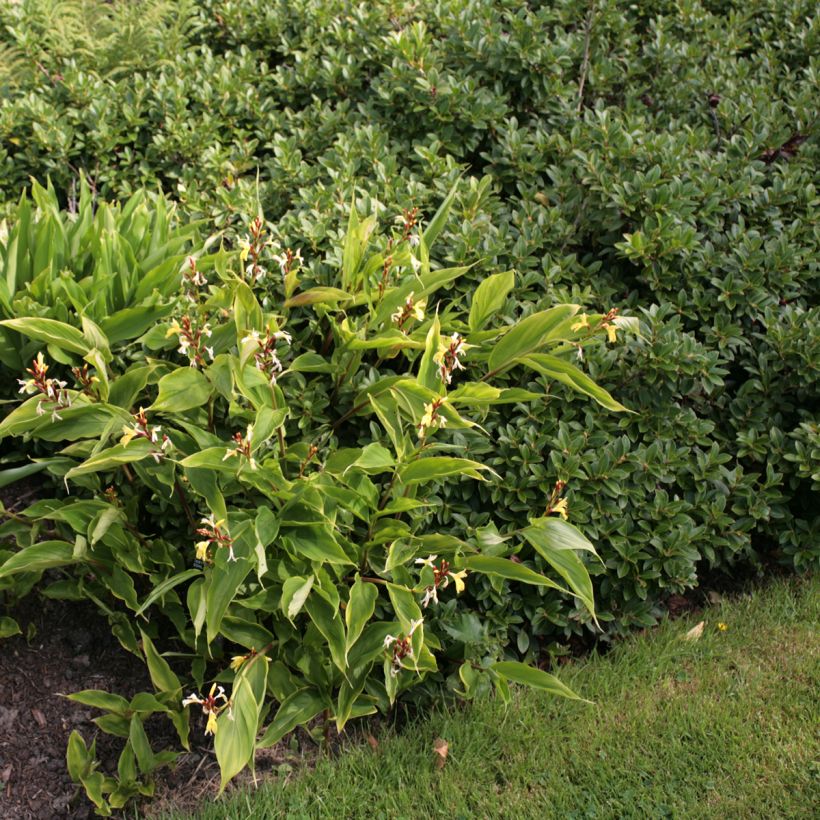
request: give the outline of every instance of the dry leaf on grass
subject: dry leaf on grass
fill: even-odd
[[[436,768],[441,769],[445,766],[449,750],[449,746],[448,742],[440,738],[439,738],[434,741],[433,746],[435,757]]]
[[[691,629],[683,636],[684,640],[691,641],[695,641],[699,639],[702,635],[704,630],[705,621],[701,621],[695,626]]]
[[[367,734],[366,739],[372,750],[376,751],[379,747],[379,743],[377,739],[371,734]]]

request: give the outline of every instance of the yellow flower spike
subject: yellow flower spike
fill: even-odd
[[[230,664],[230,668],[235,671],[238,671],[246,660],[246,656],[242,655],[236,655],[238,656],[233,656]]]
[[[616,335],[617,331],[617,327],[613,324],[607,324],[605,327],[607,333],[608,341],[612,343],[616,342],[617,337]]]
[[[568,521],[568,503],[566,499],[561,499],[557,501],[551,511],[558,514],[566,521]]]
[[[589,322],[587,314],[584,313],[580,316],[578,321],[571,326],[571,331],[575,332],[582,329],[589,328]]]
[[[466,578],[468,574],[467,570],[463,570],[456,573],[450,573],[450,577],[451,577],[455,585],[456,589],[456,593],[459,594],[464,591],[465,587],[465,583],[464,579]]]
[[[201,541],[196,543],[196,558],[201,561],[207,560],[208,555],[209,541]]]
[[[217,731],[218,727],[217,716],[213,711],[208,714],[207,726],[206,724],[205,735],[215,735]]]

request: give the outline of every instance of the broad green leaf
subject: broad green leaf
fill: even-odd
[[[607,391],[599,386],[585,373],[570,363],[551,355],[535,353],[520,359],[520,363],[543,375],[556,380],[583,394],[592,398],[605,408],[615,412],[631,412],[615,400]]]
[[[336,540],[329,528],[319,525],[307,525],[296,527],[289,527],[282,531],[282,540],[291,550],[313,561],[326,562],[343,565],[353,563]]]
[[[333,372],[333,364],[319,354],[312,352],[308,352],[300,355],[293,359],[287,367],[287,371],[296,372]]]
[[[471,332],[475,332],[483,328],[492,316],[500,312],[507,300],[507,295],[513,287],[515,282],[514,270],[492,275],[482,280],[473,294],[469,316],[469,327]]]
[[[40,341],[66,351],[83,355],[87,354],[93,347],[86,339],[80,330],[72,326],[53,319],[25,317],[0,321],[0,326],[8,327],[31,339]]]
[[[40,472],[48,466],[48,460],[26,464],[19,467],[10,468],[0,471],[0,488],[7,486],[36,473]]]
[[[414,623],[422,618],[422,613],[415,596],[413,592],[405,587],[395,584],[386,584],[391,603],[395,614],[401,624],[404,634],[407,635],[412,631]]]
[[[252,562],[242,555],[237,538],[234,544],[237,560],[231,561],[226,558],[218,557],[211,576],[206,596],[206,622],[207,640],[209,644],[215,640],[219,632],[222,619],[228,607],[233,600],[239,588],[252,568]],[[219,551],[224,554],[225,550]]]
[[[264,749],[274,745],[293,729],[310,721],[323,711],[330,706],[328,701],[320,695],[316,689],[306,688],[297,691],[286,698],[281,704],[273,720],[268,726],[262,737],[257,744],[257,748]]]
[[[432,247],[445,225],[452,207],[461,178],[460,176],[454,184],[430,221],[423,233],[424,243],[428,249]]]
[[[169,413],[178,412],[206,405],[212,393],[212,385],[200,371],[190,367],[182,367],[162,377],[158,383],[158,398],[149,409],[156,412],[165,412]]]
[[[450,476],[464,476],[481,480],[485,480],[479,471],[486,470],[495,474],[490,468],[479,462],[467,459],[442,456],[431,456],[417,459],[401,467],[398,474],[402,483],[406,485],[427,482]]]
[[[145,732],[142,720],[138,714],[134,714],[130,720],[129,741],[134,753],[140,771],[146,775],[150,774],[156,766],[155,757]]]
[[[68,771],[70,776],[75,783],[80,781],[89,773],[94,762],[94,744],[92,744],[92,750],[88,749],[82,737],[77,730],[73,730],[70,735],[67,748],[66,759]]]
[[[424,352],[420,360],[418,372],[418,383],[423,386],[437,393],[440,392],[443,384],[439,374],[439,366],[434,359],[438,353],[441,342],[439,318],[436,314],[427,334]]]
[[[558,518],[540,518],[522,531],[522,535],[551,566],[566,580],[573,592],[584,604],[590,613],[595,618],[593,586],[587,569],[576,550],[588,551],[597,556],[593,546],[574,526]]]
[[[64,541],[52,540],[37,543],[24,548],[10,557],[0,567],[0,579],[22,572],[40,572],[50,568],[62,566],[75,563],[74,552],[74,545]]]
[[[217,730],[214,740],[214,748],[220,768],[221,780],[220,792],[230,780],[250,763],[254,753],[260,708],[253,691],[250,681],[244,676],[238,676],[231,694],[232,706],[230,716],[226,710],[217,719]]]
[[[345,629],[339,611],[322,595],[318,587],[306,600],[304,606],[314,624],[326,639],[332,660],[339,670],[344,673],[347,667],[346,654]]]
[[[159,654],[149,636],[141,630],[142,646],[151,679],[155,689],[160,692],[164,692],[176,694],[180,691],[181,687],[180,681],[166,660]]]
[[[349,466],[345,472],[350,469],[357,468],[369,474],[377,474],[391,469],[396,465],[393,457],[389,450],[380,444],[374,442],[365,446],[361,452],[361,455],[353,462]]]
[[[354,298],[353,294],[344,291],[333,287],[324,287],[320,286],[309,289],[298,294],[285,301],[284,307],[288,308],[316,304],[324,304],[335,305],[341,302],[352,300]]]
[[[522,684],[545,691],[551,694],[578,700],[583,700],[568,687],[553,675],[519,662],[511,661],[502,661],[494,664],[491,668],[507,680]]]
[[[496,373],[514,363],[519,359],[535,351],[544,344],[551,331],[578,311],[579,305],[562,304],[527,317],[516,324],[495,344],[488,360],[488,373]]]
[[[311,575],[306,578],[298,576],[291,576],[284,581],[282,590],[281,607],[287,618],[292,621],[301,610],[309,594],[314,582],[314,576]]]
[[[464,565],[467,569],[502,578],[532,585],[550,587],[564,592],[568,592],[548,578],[520,564],[504,558],[481,555],[476,555],[465,558]]]
[[[156,601],[161,599],[168,592],[183,583],[202,574],[200,570],[193,569],[189,569],[175,575],[171,576],[155,586],[153,588],[140,606],[135,612],[135,616],[139,616],[152,604]]]
[[[355,644],[370,619],[373,615],[378,594],[378,590],[375,584],[363,581],[357,574],[356,580],[350,590],[350,595],[345,613],[345,619],[347,627],[346,652]]]
[[[133,440],[126,445],[119,444],[101,451],[91,457],[81,464],[68,471],[65,476],[66,481],[92,473],[116,469],[124,464],[137,462],[149,456],[157,447],[145,439]]]
[[[11,637],[22,633],[19,625],[13,618],[6,616],[0,616],[0,639],[3,639]]]

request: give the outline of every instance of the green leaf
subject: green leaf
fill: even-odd
[[[22,634],[22,632],[17,622],[13,618],[6,616],[0,616],[0,639],[3,639],[11,637],[15,635]]]
[[[428,249],[432,247],[445,225],[452,207],[461,178],[460,176],[453,185],[423,233],[423,239],[425,244]]]
[[[313,594],[308,596],[305,602],[305,608],[316,627],[326,639],[332,660],[340,671],[345,672],[347,667],[346,658],[346,650],[345,631],[339,611],[321,593],[318,587]]]
[[[353,462],[348,467],[345,471],[355,468],[359,469],[369,474],[377,474],[391,469],[396,465],[393,456],[389,450],[382,445],[374,442],[369,444],[363,448],[359,457]]]
[[[135,616],[141,615],[151,604],[160,599],[168,592],[177,586],[185,582],[202,574],[200,570],[190,569],[181,573],[171,576],[155,586],[148,595],[144,601],[136,611]]]
[[[158,383],[158,398],[149,409],[156,412],[164,412],[168,413],[179,412],[206,405],[212,393],[212,385],[200,371],[190,367],[182,367],[162,377]]]
[[[314,576],[312,574],[306,578],[298,576],[293,576],[286,579],[282,587],[281,608],[287,617],[291,622],[301,610],[309,594],[314,582]]]
[[[287,367],[287,371],[296,372],[334,372],[333,364],[315,352],[306,352],[294,358]]]
[[[156,766],[155,757],[149,742],[141,719],[138,714],[133,714],[130,724],[129,739],[131,746],[134,751],[139,770],[146,775],[150,774]]]
[[[376,585],[368,582],[363,582],[358,575],[350,591],[350,595],[345,613],[345,618],[347,627],[346,654],[360,636],[366,625],[374,614],[378,591]]]
[[[257,744],[257,748],[264,749],[274,745],[293,729],[310,721],[327,708],[329,704],[325,698],[321,697],[318,691],[312,688],[304,688],[293,693],[282,702],[273,720],[268,726],[263,736]]]
[[[94,751],[88,749],[82,737],[77,730],[73,730],[70,735],[67,748],[66,757],[67,766],[71,780],[77,783],[89,773],[94,761]]]
[[[0,488],[7,486],[36,473],[40,472],[48,466],[48,460],[26,464],[19,467],[10,468],[0,471]]]
[[[25,317],[0,321],[0,326],[5,326],[17,331],[30,339],[37,340],[70,352],[84,355],[90,352],[93,346],[86,340],[81,331],[72,326],[53,319]]]
[[[218,635],[222,619],[228,607],[233,600],[239,588],[252,568],[252,562],[237,553],[237,560],[233,561],[227,560],[220,567],[221,561],[216,564],[212,573],[206,596],[206,617],[207,639],[208,643],[213,642]],[[234,549],[238,549],[238,544],[234,543]]]
[[[394,584],[386,584],[393,609],[396,616],[401,624],[403,632],[407,635],[412,631],[414,622],[422,618],[422,614],[414,593],[406,587]]]
[[[78,466],[73,468],[66,473],[65,479],[68,480],[92,473],[115,469],[125,464],[140,461],[150,455],[157,447],[145,439],[133,440],[126,445],[119,444],[101,451],[94,455]]]
[[[554,588],[563,592],[567,591],[548,578],[522,565],[505,558],[480,555],[466,557],[464,565],[467,569],[502,578],[532,585]]]
[[[553,675],[519,662],[511,661],[502,661],[494,664],[491,668],[507,680],[522,684],[545,691],[551,694],[577,700],[583,700],[568,687]]]
[[[156,691],[178,694],[181,688],[180,681],[167,662],[158,652],[150,638],[141,629],[142,646],[151,679]]]
[[[67,696],[69,700],[101,710],[119,715],[124,716],[129,709],[129,703],[124,697],[101,690],[83,690],[78,692],[72,693]]]
[[[514,270],[492,275],[482,280],[473,294],[469,316],[469,327],[471,332],[475,332],[481,329],[493,315],[499,313],[506,303],[508,294],[514,286],[515,280]]]
[[[442,381],[439,374],[439,367],[435,360],[441,342],[439,317],[436,315],[427,333],[424,352],[420,360],[417,379],[419,384],[438,394],[442,387]]]
[[[325,287],[321,286],[309,289],[298,294],[285,301],[284,306],[287,308],[317,304],[324,304],[335,305],[341,302],[348,301],[354,299],[354,295],[342,290],[332,287]]]
[[[488,361],[488,373],[496,373],[514,363],[520,358],[533,352],[547,342],[550,333],[566,319],[577,313],[579,305],[563,304],[529,316],[517,323],[495,344]]]
[[[319,525],[308,525],[296,527],[290,527],[282,531],[282,540],[292,551],[313,561],[326,562],[335,564],[348,565],[353,563],[335,539],[331,531],[326,527]]]
[[[575,595],[581,600],[590,613],[595,619],[593,588],[588,570],[575,550],[588,551],[597,556],[593,547],[576,528],[561,519],[553,518],[542,518],[523,530],[522,534],[535,549],[566,581]]]
[[[599,386],[585,373],[570,363],[549,354],[531,354],[520,359],[520,363],[543,375],[556,380],[579,392],[592,398],[605,408],[615,412],[631,412],[612,397],[609,392]]]
[[[64,541],[52,540],[37,543],[24,548],[10,557],[4,564],[0,565],[0,579],[22,572],[40,572],[50,568],[62,566],[75,563],[74,552],[74,545]]]
[[[479,462],[461,458],[432,456],[417,459],[399,468],[399,477],[402,483],[406,485],[427,482],[454,475],[470,477],[476,479],[485,480],[479,471],[486,470],[495,474],[490,468]]]
[[[214,740],[215,753],[220,767],[221,781],[221,792],[230,780],[250,763],[254,753],[260,708],[253,691],[250,681],[244,676],[239,676],[236,680],[231,694],[232,706],[231,716],[225,710],[217,720],[217,730]]]

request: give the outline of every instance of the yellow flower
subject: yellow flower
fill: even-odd
[[[135,436],[137,432],[135,428],[123,425],[122,430],[123,434],[119,444],[123,445],[128,445]]]
[[[464,591],[465,587],[465,582],[464,580],[467,576],[467,570],[463,570],[456,573],[450,573],[450,577],[451,577],[455,585],[456,589],[456,593],[459,594]]]
[[[727,624],[723,622],[719,622],[717,625],[718,630],[722,632],[724,632],[728,630],[728,626]]]
[[[413,314],[414,318],[418,321],[422,321],[425,316],[426,300],[421,300],[413,305]]]
[[[582,329],[589,328],[589,322],[587,314],[584,313],[580,316],[578,321],[571,326],[571,330],[574,332]]]
[[[238,656],[233,656],[230,664],[230,668],[235,671],[238,671],[247,658],[243,655],[236,655]]]
[[[174,320],[169,327],[165,334],[165,338],[169,338],[174,335],[177,335],[181,332],[181,328],[178,321]]]
[[[614,324],[606,324],[605,327],[607,334],[609,343],[614,343],[616,340],[616,335],[617,329]]]
[[[216,712],[208,712],[208,718],[207,723],[205,731],[205,735],[215,735],[218,727],[217,716]]]
[[[240,252],[240,261],[244,263],[248,258],[251,246],[247,241],[242,241],[240,244],[241,249]]]
[[[197,560],[203,561],[207,559],[208,553],[209,541],[201,541],[196,543],[196,556]]]
[[[555,504],[551,511],[551,512],[559,514],[565,521],[568,520],[568,504],[567,500],[562,498],[558,501]]]

